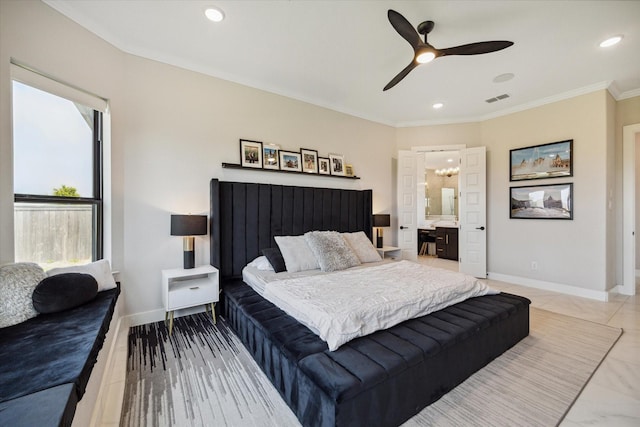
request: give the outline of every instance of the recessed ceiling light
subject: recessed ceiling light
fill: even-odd
[[[225,17],[224,12],[220,9],[216,7],[209,7],[204,12],[206,17],[210,20],[214,22],[218,22],[222,21]]]
[[[508,81],[514,78],[514,74],[512,73],[505,73],[495,77],[493,80],[494,83],[500,83]]]
[[[617,44],[622,40],[623,36],[619,35],[607,39],[603,41],[600,43],[600,47],[609,47],[613,46]]]
[[[436,103],[431,106],[435,109],[439,109],[443,107],[444,104],[442,103]]]

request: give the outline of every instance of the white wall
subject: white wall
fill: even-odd
[[[605,90],[484,122],[396,129],[207,76],[125,54],[38,1],[0,1],[0,262],[13,261],[13,214],[11,112],[9,62],[11,57],[109,99],[112,117],[112,213],[113,267],[121,271],[127,314],[161,309],[159,270],[179,266],[182,258],[180,238],[168,236],[170,213],[208,213],[208,182],[213,176],[219,179],[347,188],[374,189],[374,212],[395,212],[395,150],[426,145],[465,144],[469,147],[484,145],[488,150],[488,260],[489,272],[602,292],[612,286],[612,259],[619,246],[608,206],[610,188],[615,181],[616,225],[619,217],[620,193],[621,125],[640,122],[640,97],[614,104]],[[508,149],[574,138],[575,177],[540,182],[574,182],[575,221],[542,221],[510,220],[508,216]],[[221,169],[221,162],[239,162],[239,138],[277,143],[288,149],[313,148],[324,154],[341,151],[362,181]],[[207,238],[201,237],[196,240],[197,264],[208,262]],[[611,125],[615,104],[615,165],[612,173]],[[393,226],[385,237],[395,242]],[[534,259],[540,268],[534,272],[529,268]]]
[[[490,273],[528,281],[563,285],[580,289],[602,291],[611,288],[613,279],[607,276],[607,178],[608,156],[612,155],[608,147],[608,105],[608,92],[601,91],[482,122],[403,129],[397,131],[398,149],[407,149],[412,146],[465,144],[470,147],[483,145],[487,147],[487,215],[488,269]],[[543,180],[509,183],[509,149],[574,138],[574,177],[565,179]],[[509,218],[509,186],[565,182],[574,182],[574,221],[521,220]],[[531,270],[531,261],[537,261],[538,270]]]
[[[2,155],[0,177],[0,262],[13,261],[13,199],[11,161],[11,106],[9,64],[11,57],[108,99],[112,115],[112,156],[113,268],[121,271],[126,313],[154,312],[161,308],[160,269],[180,267],[182,263],[182,241],[169,235],[169,218],[172,213],[209,213],[209,180],[214,177],[227,180],[279,183],[293,185],[367,189],[374,189],[373,207],[375,212],[390,212],[393,203],[392,160],[395,149],[393,128],[353,117],[283,97],[123,53],[38,1],[0,2],[0,65],[0,151]],[[278,143],[285,149],[312,148],[325,157],[329,152],[343,153],[361,180],[356,180],[221,169],[221,162],[239,163],[239,138]],[[208,245],[205,236],[196,239],[196,264],[208,263]]]
[[[606,277],[607,183],[607,155],[606,90],[593,93],[484,122],[482,140],[488,148],[488,193],[489,271],[506,275],[523,277],[580,288],[603,291],[612,286]],[[573,178],[568,178],[509,183],[509,149],[546,143],[573,138]],[[509,219],[509,187],[517,185],[551,184],[574,182],[573,205],[574,219],[569,221]],[[531,261],[537,261],[538,270],[531,270]]]

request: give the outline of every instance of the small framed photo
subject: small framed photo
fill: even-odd
[[[279,150],[280,170],[286,171],[290,171],[301,172],[302,170],[301,154],[294,152]]]
[[[351,164],[346,164],[345,167],[345,175],[351,177],[355,176],[354,175],[354,172],[353,167]]]
[[[527,219],[556,219],[573,220],[573,183],[566,184],[552,184],[533,186],[511,187],[510,192],[511,207],[510,210],[510,218]]]
[[[280,147],[274,144],[263,144],[263,169],[269,169],[278,170],[280,169],[280,165],[278,152]]]
[[[247,140],[240,139],[241,166],[245,167],[256,168],[262,168],[263,162],[262,146],[262,142]]]
[[[330,162],[329,158],[318,157],[319,174],[328,175],[330,175]]]
[[[329,154],[330,166],[330,175],[345,176],[344,160],[344,156],[340,154]]]
[[[313,173],[318,174],[318,152],[315,150],[301,148],[302,166],[302,171],[308,173]]]

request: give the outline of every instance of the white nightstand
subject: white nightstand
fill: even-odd
[[[383,248],[375,248],[383,259],[387,258],[397,260],[401,260],[402,258],[402,249],[398,247],[386,246],[381,247]]]
[[[207,265],[189,269],[170,269],[162,270],[163,301],[166,312],[165,321],[169,319],[169,333],[172,333],[174,314],[175,310],[201,305],[207,305],[207,312],[210,306],[214,323],[216,322],[215,315],[215,304],[219,299],[219,276],[218,271],[214,266]]]

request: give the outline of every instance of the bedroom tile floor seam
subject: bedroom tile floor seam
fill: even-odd
[[[533,307],[623,329],[622,335],[591,378],[559,426],[563,427],[590,426],[622,427],[640,425],[640,284],[636,283],[636,296],[611,295],[609,302],[604,302],[487,279],[487,284],[495,289],[524,296],[530,299]],[[119,334],[115,353],[114,370],[116,374],[106,387],[107,396],[102,419],[98,424],[103,427],[114,427],[119,425],[119,418],[123,401],[124,375],[126,371],[128,330],[124,327]],[[419,262],[436,267],[458,270],[458,262],[429,257],[419,257]]]

